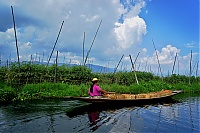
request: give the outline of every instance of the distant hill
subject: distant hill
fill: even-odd
[[[107,73],[111,73],[114,72],[114,68],[110,68],[98,65],[92,64],[86,64],[86,67],[90,68],[92,71],[93,72]],[[7,65],[10,64],[5,61],[1,61],[0,66],[0,67],[3,66],[9,66]],[[48,64],[45,62],[41,63],[37,61],[34,61],[34,64],[46,64],[44,65]],[[70,67],[75,66],[79,66],[76,64],[66,64]],[[60,66],[64,65],[64,63],[58,63],[58,66]],[[52,65],[54,63],[49,63],[49,65]]]
[[[114,68],[110,68],[98,65],[89,64],[85,65],[92,70],[94,72],[99,72],[106,73],[110,73],[114,72]]]

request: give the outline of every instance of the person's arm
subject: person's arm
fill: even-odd
[[[105,94],[114,94],[116,92],[108,92],[102,89],[98,86],[97,85],[97,90],[102,93]]]
[[[108,92],[102,89],[100,89],[100,92],[104,94],[108,94]]]
[[[116,92],[108,92],[102,89],[99,91],[105,94],[114,94]]]

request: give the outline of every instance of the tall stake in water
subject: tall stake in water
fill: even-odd
[[[54,82],[56,83],[57,81],[57,68],[58,62],[57,64],[58,56],[58,52],[57,50],[56,59],[55,72]]]
[[[134,65],[132,61],[131,55],[129,55],[131,62],[134,73],[136,80],[137,84],[139,85],[137,77],[135,70]]]
[[[190,85],[190,80],[192,73],[192,51],[191,49],[191,53],[190,64],[190,68],[189,79],[189,83]]]
[[[178,53],[176,53],[174,62],[172,72],[172,76],[173,74],[173,73],[175,65],[177,54]]]
[[[114,70],[114,75],[116,71],[124,55],[125,54],[123,54],[119,62],[118,63],[118,64]]]
[[[17,40],[16,28],[15,23],[14,14],[13,7],[11,5],[12,15],[14,27],[15,38],[16,44],[16,49],[17,51],[18,63],[20,67],[19,53],[18,47]]]
[[[138,57],[140,53],[139,51],[136,57],[136,59],[135,59],[133,64],[135,65],[134,67],[136,68],[136,63]],[[132,68],[131,69],[132,71]]]
[[[84,49],[85,37],[85,33],[84,31],[83,43],[83,62],[82,60],[83,64],[84,66]]]
[[[84,63],[84,67],[86,63],[90,52],[93,45],[98,32],[102,22],[102,20],[101,20],[95,35],[89,50],[87,53]]]
[[[199,60],[197,63],[196,74],[196,79],[198,76],[198,68]]]
[[[157,52],[155,45],[153,40],[152,39],[153,44],[156,54],[159,67],[159,68],[161,75],[163,81],[163,77],[160,64]]]
[[[196,64],[199,62],[195,63],[191,72],[191,76],[196,66]]]
[[[179,61],[177,56],[178,66],[178,76],[179,74]]]
[[[48,65],[50,60],[56,45],[60,34],[62,29],[62,27],[64,23],[64,20],[61,25],[61,27],[58,34],[57,38],[51,53],[49,59],[47,63],[47,67]]]

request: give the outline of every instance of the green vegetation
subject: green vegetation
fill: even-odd
[[[16,94],[16,90],[15,92],[14,88],[11,87],[6,85],[6,84],[1,82],[0,85],[0,102],[5,102],[10,101],[16,97],[17,95]]]
[[[88,96],[88,89],[90,85],[90,80],[95,77],[100,79],[99,83],[102,89],[109,91],[113,91],[117,93],[134,93],[132,94],[141,93],[145,93],[155,91],[159,91],[163,89],[176,90],[184,90],[184,92],[192,93],[200,91],[200,77],[189,77],[182,75],[173,75],[165,77],[163,79],[148,72],[136,72],[137,77],[139,82],[139,86],[136,82],[135,77],[133,72],[116,72],[115,74],[111,73],[94,73],[88,68],[81,66],[76,66],[70,67],[66,65],[58,66],[54,65],[46,67],[45,65],[36,64],[32,64],[29,62],[22,62],[19,67],[17,63],[13,63],[8,67],[0,67],[0,102],[3,102],[19,100],[37,99],[50,98],[61,98],[65,96]]]
[[[80,86],[82,86],[87,87],[83,85],[68,85],[66,82],[65,84],[59,83],[42,83],[40,84],[29,84],[24,86],[21,91],[18,95],[15,100],[20,99],[18,100],[34,99],[51,98],[61,98],[65,96],[78,96],[83,95],[84,91]]]

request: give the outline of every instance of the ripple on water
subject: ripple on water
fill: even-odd
[[[23,132],[89,132],[199,132],[199,114],[200,100],[196,98],[189,99],[183,100],[179,103],[151,105],[149,105],[142,107],[133,107],[111,108],[102,108],[100,107],[93,109],[96,106],[91,106],[79,101],[73,100],[50,100],[27,102],[11,105],[4,107],[0,107],[0,132],[16,132],[14,131]]]
[[[199,111],[199,106],[196,104],[176,104],[174,105],[161,105],[154,107],[156,106],[150,106],[146,108],[137,109],[132,112],[131,121],[131,131],[140,132],[150,132],[148,131],[157,132],[188,132],[199,131],[199,115],[198,117]],[[189,106],[187,105],[192,105],[195,107]]]

